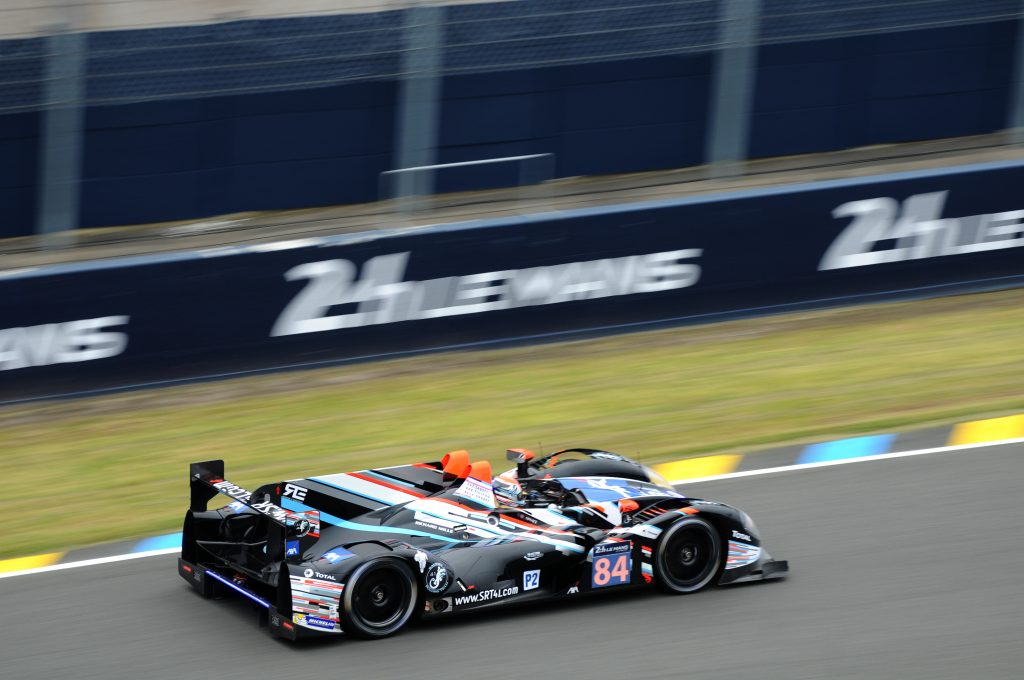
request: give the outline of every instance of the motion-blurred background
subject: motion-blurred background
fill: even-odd
[[[14,678],[410,677],[452,671],[461,677],[720,678],[1019,678],[1022,665],[1019,515],[1024,416],[1024,257],[1024,0],[290,0],[0,0],[0,462],[4,484],[0,538],[0,676]],[[251,489],[274,480],[432,460],[459,448],[504,470],[506,447],[549,452],[574,445],[616,451],[655,466],[687,493],[734,503],[754,515],[772,553],[794,567],[789,581],[677,598],[620,598],[444,623],[379,643],[286,647],[259,637],[244,606],[187,597],[169,554],[180,546],[189,462],[223,458],[231,481]],[[762,475],[763,469],[936,448],[940,453]]]
[[[300,0],[295,2],[127,0],[4,0],[0,13],[0,237],[14,237],[70,229],[142,224],[241,212],[364,203],[398,195],[483,189],[552,179],[710,166],[708,176],[743,173],[735,162],[935,139],[984,135],[1022,126],[1019,0],[900,0],[568,0],[426,3],[379,0]],[[487,164],[383,175],[403,168],[486,160]],[[962,143],[976,148],[1001,142],[985,136]]]
[[[0,552],[8,557],[176,530],[187,462],[224,456],[233,480],[247,484],[304,472],[434,459],[457,447],[498,462],[507,446],[598,446],[655,462],[731,453],[1016,413],[1021,407],[1021,224],[1019,138],[1024,116],[1024,27],[1020,0],[564,0],[448,3],[219,0],[3,0],[0,13],[0,412],[12,502],[29,503],[39,477],[76,509],[66,533],[40,533],[31,525],[7,526]],[[116,503],[95,490],[118,487]]]

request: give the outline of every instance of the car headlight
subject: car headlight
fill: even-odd
[[[740,511],[740,518],[745,532],[753,536],[759,536],[758,528],[753,520],[746,512]]]

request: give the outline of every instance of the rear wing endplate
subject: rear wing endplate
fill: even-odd
[[[253,492],[224,479],[224,460],[215,460],[190,464],[189,472],[190,492],[190,511],[195,512],[207,511],[209,501],[219,494],[223,494],[265,516],[282,529],[278,534],[286,544],[285,554],[288,561],[299,561],[303,553],[320,537],[320,511],[291,512],[272,502],[270,493],[262,493],[253,499]]]

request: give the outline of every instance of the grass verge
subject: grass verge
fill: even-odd
[[[176,530],[187,503],[187,463],[224,457],[229,479],[250,487],[271,480],[437,458],[451,448],[468,448],[475,457],[501,461],[506,447],[552,448],[570,445],[601,447],[651,461],[896,429],[1023,410],[1024,289],[930,300],[804,313],[521,348],[444,354],[386,362],[290,373],[0,410],[7,486],[5,517],[14,518],[29,508],[45,508],[46,525],[32,519],[5,522],[0,558]]]

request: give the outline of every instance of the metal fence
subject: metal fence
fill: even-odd
[[[163,22],[187,24],[156,31],[125,29],[113,19],[118,8],[171,3],[167,0],[68,0],[64,3],[29,8],[27,0],[12,0],[0,5],[0,112],[37,109],[51,104],[45,96],[45,63],[56,50],[40,31],[88,29],[83,50],[84,103],[115,103],[304,88],[362,80],[391,79],[409,74],[409,33],[422,27],[405,21],[403,3],[362,4],[363,12],[293,17],[271,21],[235,10],[214,23],[187,25],[196,14],[192,4],[183,2],[177,13],[160,15]],[[888,3],[877,0],[657,0],[514,0],[499,2],[440,5],[435,10],[440,29],[438,75],[614,60],[714,50],[728,44],[727,25],[735,20],[760,24],[751,34],[752,43],[775,43],[1000,20],[1018,15],[1020,0],[906,0]],[[110,27],[97,26],[93,16],[110,16]],[[37,21],[15,20],[30,10],[36,11]],[[347,5],[336,0],[338,10]]]
[[[45,197],[60,194],[75,177],[75,164],[79,118],[67,112],[86,106],[308,88],[358,81],[398,79],[402,82],[396,167],[432,165],[438,114],[434,81],[447,74],[461,74],[700,52],[716,52],[708,159],[720,174],[738,171],[736,163],[744,158],[757,45],[1003,20],[1021,15],[1024,0],[632,0],[509,0],[494,2],[452,0],[447,4],[389,1],[295,0],[282,18],[282,4],[264,0],[47,0],[35,6],[28,0],[0,1],[0,114],[51,109],[58,120],[44,124],[42,183]],[[50,230],[74,227],[74,218],[51,216],[38,222]],[[1009,127],[1019,127],[1023,113],[1018,107],[1008,114]],[[429,177],[425,185],[400,188],[405,192],[429,191]],[[1024,102],[1019,88],[1013,102]]]

